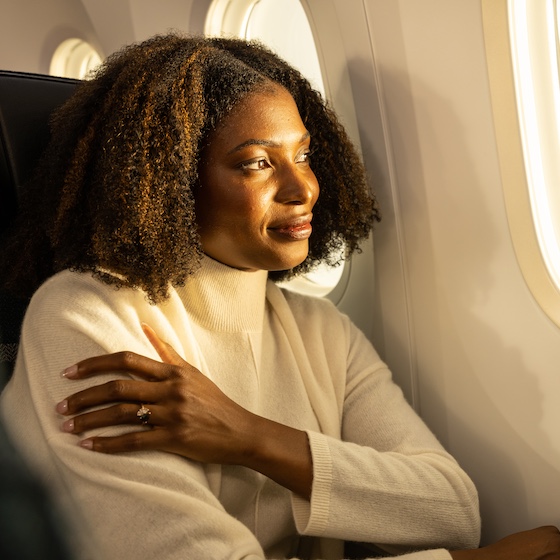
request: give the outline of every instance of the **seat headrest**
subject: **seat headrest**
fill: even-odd
[[[37,162],[49,139],[49,119],[53,110],[63,104],[75,89],[78,80],[29,73],[5,71],[0,70],[0,233],[11,219],[17,210],[18,189],[29,179]]]
[[[4,71],[0,70],[0,236],[16,216],[17,209],[18,193],[22,185],[30,178],[42,152],[48,143],[50,133],[49,122],[53,110],[63,104],[74,90],[78,81],[69,79],[27,73]],[[7,381],[13,369],[19,342],[19,336],[23,317],[27,304],[26,300],[15,298],[0,289],[0,390]]]

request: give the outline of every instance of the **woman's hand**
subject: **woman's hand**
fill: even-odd
[[[143,420],[151,429],[131,432],[111,437],[89,437],[80,442],[81,446],[98,452],[111,453],[147,450],[159,450],[177,454],[199,462],[243,465],[263,473],[288,488],[306,497],[310,496],[312,477],[312,463],[306,434],[251,413],[230,399],[208,378],[181,358],[170,345],[162,341],[148,325],[143,325],[143,330],[161,358],[162,363],[130,352],[122,352],[87,359],[65,370],[64,375],[69,379],[82,379],[103,373],[116,372],[131,374],[142,380],[118,379],[75,393],[57,405],[57,412],[72,417],[63,423],[62,430],[79,435],[92,429],[118,425],[141,425]],[[150,416],[140,417],[138,413],[142,406],[149,408]],[[88,410],[102,405],[109,406],[96,410]]]
[[[83,379],[100,373],[117,372],[131,374],[145,381],[118,379],[84,390],[69,397],[57,406],[57,410],[66,415],[77,415],[63,424],[63,430],[78,434],[97,428],[124,424],[139,425],[143,423],[137,414],[142,404],[151,412],[147,423],[153,429],[146,431],[135,431],[115,437],[95,437],[82,440],[82,446],[105,453],[153,449],[174,453],[202,462],[237,463],[240,456],[249,451],[246,434],[251,431],[251,414],[227,397],[214,383],[185,361],[168,345],[159,339],[153,330],[145,325],[144,332],[162,359],[163,363],[129,352],[123,352],[87,359],[66,370],[64,375],[70,379]],[[103,409],[87,412],[90,408],[106,404],[111,405]]]
[[[560,560],[560,533],[556,527],[550,526],[545,526],[535,529],[521,532],[510,535],[490,545],[474,550],[451,552],[451,556],[455,560]]]

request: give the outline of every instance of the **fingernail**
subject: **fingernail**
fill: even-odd
[[[60,414],[64,414],[68,412],[68,401],[65,399],[56,405],[56,409]]]
[[[66,421],[62,424],[62,429],[64,432],[68,432],[70,433],[74,431],[74,421],[75,420],[71,419]]]
[[[82,447],[90,450],[93,449],[93,441],[90,439],[87,439],[80,441],[79,445]]]
[[[62,373],[62,377],[72,378],[76,377],[78,370],[78,366],[76,365],[72,365],[64,370]]]

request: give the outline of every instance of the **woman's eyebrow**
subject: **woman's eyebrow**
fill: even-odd
[[[248,146],[254,145],[258,145],[268,147],[277,148],[281,146],[281,143],[275,142],[270,140],[262,139],[249,139],[236,146],[227,152],[227,155],[234,153]],[[299,143],[302,143],[310,137],[310,134],[307,130],[302,136],[299,141]]]

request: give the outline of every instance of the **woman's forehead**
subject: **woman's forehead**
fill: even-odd
[[[299,138],[308,134],[293,97],[285,88],[278,86],[272,90],[255,92],[249,94],[233,108],[229,114],[222,119],[209,139],[210,144],[217,142],[223,145],[230,145],[231,151],[240,143],[248,144],[256,140],[266,142],[278,140],[288,134],[293,134]]]

